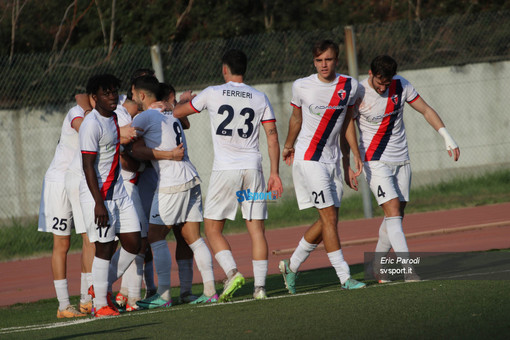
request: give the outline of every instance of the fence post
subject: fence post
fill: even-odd
[[[164,75],[162,61],[159,45],[152,45],[150,49],[151,56],[152,66],[155,72],[155,75],[159,82],[164,82]]]
[[[345,41],[347,61],[350,76],[358,80],[359,75],[356,52],[354,30],[354,26],[344,26],[345,37]],[[364,175],[361,175],[358,181],[360,185],[360,190],[362,194],[364,214],[365,218],[372,218],[373,216],[371,194],[367,183]],[[358,141],[358,132],[356,128],[357,139]]]

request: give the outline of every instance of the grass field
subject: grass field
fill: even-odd
[[[454,180],[435,185],[415,188],[411,192],[411,200],[406,209],[407,214],[418,212],[449,209],[498,203],[510,201],[510,171],[504,170],[477,177],[472,177]],[[52,234],[37,232],[37,223],[35,219],[30,222],[14,220],[7,225],[0,227],[0,261],[31,256],[46,255],[51,253],[52,247]],[[287,198],[268,205],[269,218],[266,222],[266,229],[273,229],[308,224],[316,220],[318,216],[314,209],[298,210],[296,201],[292,194],[288,194]],[[340,211],[340,220],[358,219],[363,217],[362,198],[360,194],[344,198]],[[227,221],[225,228],[226,233],[242,232],[246,231],[244,222],[238,213],[236,221]],[[71,239],[71,250],[81,250],[81,238],[74,235]],[[382,216],[382,212],[373,199],[374,216]],[[171,232],[169,238],[174,237]]]
[[[248,280],[247,284],[237,292],[233,303],[198,306],[178,305],[165,309],[128,313],[117,317],[105,319],[85,318],[61,321],[55,318],[56,299],[51,299],[29,304],[20,304],[0,309],[0,338],[33,339],[93,338],[142,339],[162,338],[183,339],[230,339],[234,338],[263,339],[337,339],[342,338],[371,339],[375,338],[412,339],[442,338],[463,339],[480,338],[507,339],[510,332],[510,280],[452,280],[381,284],[369,280],[367,289],[352,291],[341,291],[333,268],[303,271],[298,278],[296,295],[287,294],[280,275],[268,276],[267,285],[269,299],[261,301],[251,300],[252,281]],[[363,265],[351,266],[351,272],[356,279],[363,279]],[[195,293],[201,292],[201,286],[194,286]]]

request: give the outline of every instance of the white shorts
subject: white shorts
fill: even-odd
[[[141,199],[139,193],[138,186],[128,181],[124,181],[124,186],[128,194],[132,201],[138,216],[140,224],[141,230],[141,237],[143,238],[147,237],[148,229],[148,220],[146,216],[143,208]]]
[[[170,226],[174,226],[181,223],[188,222],[203,222],[202,200],[200,184],[186,191],[174,193],[155,193],[153,198],[150,216],[149,220],[151,224]]]
[[[343,194],[343,185],[342,174],[339,163],[324,163],[313,161],[294,160],[292,171],[293,175],[293,180],[299,209],[301,210],[312,207],[321,209],[332,206],[339,208],[341,203],[341,199]]]
[[[95,207],[95,202],[82,202],[82,208],[84,215],[84,220],[87,227],[87,232],[90,242],[96,242],[105,243],[113,241],[115,238],[116,234],[136,232],[140,232],[141,230],[137,214],[132,201],[128,196],[115,200],[108,200],[104,202],[109,216],[109,226],[100,228],[95,223],[95,215],[94,211]]]
[[[81,180],[81,176],[78,175],[73,172],[67,171],[65,178],[65,189],[72,207],[73,220],[75,229],[77,234],[82,234],[88,232],[83,218],[83,214],[80,201],[80,192],[79,188]]]
[[[73,218],[71,205],[66,192],[64,182],[52,182],[44,180],[41,196],[38,225],[38,231],[45,232],[51,232],[56,235],[63,236],[70,236],[73,223]]]
[[[364,163],[364,172],[368,183],[377,201],[378,205],[381,205],[393,199],[398,197],[401,202],[408,202],[411,183],[411,167],[409,163],[401,164],[391,164],[379,161],[370,161]]]
[[[244,190],[253,193],[265,193],[265,186],[264,177],[261,170],[251,169],[245,169],[243,170],[231,170],[213,171],[211,175],[207,196],[205,202],[205,210],[204,217],[209,219],[218,220],[225,220],[223,219],[235,220],[238,206],[241,204],[241,210],[243,219],[250,220],[262,220],[267,219],[267,205],[265,199],[257,200],[253,199],[251,200],[245,199],[240,203],[237,196]]]

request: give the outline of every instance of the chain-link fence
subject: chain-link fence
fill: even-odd
[[[510,111],[503,102],[510,90],[510,12],[496,12],[476,15],[447,17],[417,22],[409,21],[354,26],[360,72],[363,78],[373,57],[380,54],[391,54],[399,63],[399,73],[411,81],[425,100],[438,111],[462,149],[461,161],[455,164],[448,159],[441,138],[410,107],[406,111],[406,121],[413,164],[415,184],[424,184],[439,178],[449,178],[456,174],[474,174],[486,169],[509,165],[510,129]],[[83,92],[88,78],[95,73],[111,72],[124,80],[124,91],[133,69],[152,67],[149,46],[123,46],[117,47],[110,56],[101,48],[42,54],[16,55],[11,62],[8,57],[0,57],[0,141],[2,145],[2,171],[0,177],[3,187],[0,197],[0,219],[37,215],[42,181],[58,140],[63,117],[74,101],[74,94]],[[275,109],[281,144],[285,138],[290,111],[291,81],[315,72],[310,49],[315,41],[327,38],[340,43],[340,59],[338,71],[347,74],[343,26],[327,31],[292,31],[193,42],[184,42],[160,46],[165,81],[174,85],[178,91],[189,89],[198,91],[209,85],[222,83],[220,59],[226,49],[235,47],[244,50],[249,58],[246,82],[267,93]],[[208,118],[202,114],[191,118],[192,129],[187,133],[191,157],[206,184],[213,164]],[[282,175],[287,194],[293,191],[290,170],[282,164]],[[265,156],[267,148],[262,140],[261,151]]]

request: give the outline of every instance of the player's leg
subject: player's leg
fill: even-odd
[[[85,314],[79,312],[70,304],[68,288],[67,273],[67,255],[70,245],[70,240],[71,230],[73,223],[72,214],[72,210],[65,188],[65,182],[53,182],[44,180],[41,197],[38,226],[38,231],[45,232],[49,232],[53,234],[52,270],[57,298],[59,302],[59,307],[57,313],[57,318],[68,318],[85,316]]]
[[[59,311],[65,311],[70,304],[66,274],[67,264],[67,255],[70,245],[70,236],[54,235],[53,236],[52,267],[54,284],[59,304]]]
[[[139,195],[141,199],[142,208],[147,219],[150,215],[153,197],[157,187],[158,177],[157,173],[153,167],[151,162],[147,162],[145,170],[140,175],[138,185]],[[157,290],[154,279],[154,268],[152,252],[147,240],[147,246],[145,254],[144,269],[143,273],[146,289],[145,299],[155,294]],[[147,222],[147,231],[148,229],[148,220]]]
[[[137,302],[137,305],[142,308],[149,309],[160,307],[167,307],[171,306],[170,281],[171,263],[172,265],[171,256],[166,239],[166,237],[170,230],[171,226],[152,224],[152,217],[149,225],[148,240],[152,251],[155,268],[158,279],[158,286],[156,294],[152,296]]]
[[[138,309],[136,302],[141,300],[141,289],[143,278],[143,274],[145,255],[148,244],[147,238],[148,228],[148,220],[145,214],[139,193],[138,186],[126,180],[124,184],[126,190],[133,203],[140,223],[141,235],[141,247],[139,252],[122,277],[121,289],[116,298],[117,304],[125,306],[126,311],[132,311]]]
[[[267,240],[265,236],[265,231],[264,220],[246,220],[246,224],[252,243],[252,262],[254,278],[254,298],[258,299],[262,299],[266,298],[265,286],[268,268],[268,247]]]
[[[172,228],[176,242],[175,256],[178,268],[180,287],[180,301],[183,303],[188,303],[194,301],[197,297],[191,293],[193,277],[193,251],[188,244],[182,235],[182,230],[183,225],[180,224]]]
[[[182,229],[182,236],[188,244],[193,253],[197,265],[202,277],[204,290],[202,296],[192,302],[194,304],[212,302],[216,302],[218,298],[215,287],[212,257],[210,252],[204,240],[200,235],[200,222],[186,222]]]
[[[91,243],[85,230],[81,235],[82,239],[81,271],[80,301],[79,308],[81,313],[92,314],[92,298],[88,291],[90,287],[93,283],[92,278],[92,265],[94,257],[95,251],[95,247],[94,243]],[[75,223],[77,232],[78,233],[77,223]]]

